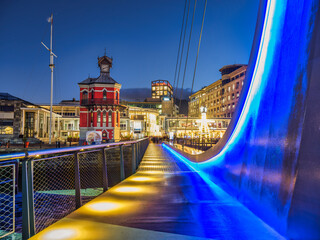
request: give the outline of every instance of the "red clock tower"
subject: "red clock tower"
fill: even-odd
[[[110,69],[112,66],[112,58],[105,56],[98,58],[98,65],[100,69],[100,76],[97,78],[88,78],[78,84],[80,88],[80,141],[85,141],[87,132],[90,131],[94,131],[101,132],[103,141],[105,142],[109,140],[114,141],[120,141],[120,111],[125,107],[119,104],[121,84],[117,83],[114,79],[110,77]]]

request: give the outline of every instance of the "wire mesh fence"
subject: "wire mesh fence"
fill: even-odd
[[[12,160],[4,161],[0,159],[0,239],[14,232],[22,233],[22,238],[25,239],[42,230],[69,214],[77,208],[99,195],[105,190],[119,183],[125,178],[133,174],[145,151],[148,144],[148,139],[123,143],[109,144],[102,146],[93,146],[69,148],[64,151],[51,150],[47,150],[40,152],[35,152],[28,156],[19,155],[12,164]],[[19,178],[17,172],[21,175]],[[17,213],[15,209],[19,210]]]
[[[106,149],[107,166],[108,186],[109,187],[111,187],[121,182],[120,173],[120,149],[119,147],[115,147],[115,148]]]
[[[34,204],[35,224],[36,232],[38,232],[64,217],[75,210],[75,169],[74,154],[69,154],[63,156],[41,159],[33,161],[33,169],[34,175],[33,179],[34,193]]]
[[[102,150],[91,151],[83,152],[79,153],[79,166],[80,174],[81,192],[81,196],[82,204],[84,204],[91,200],[103,192],[103,155]]]
[[[132,145],[127,145],[123,147],[124,166],[124,170],[125,176],[126,177],[130,176],[132,173]]]
[[[0,166],[0,238],[7,236],[15,231],[15,168],[14,164],[9,164],[11,165],[6,165]]]

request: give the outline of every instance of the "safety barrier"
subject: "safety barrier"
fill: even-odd
[[[148,146],[149,142],[148,137],[140,140],[88,146],[53,149],[6,155],[0,156],[0,239],[13,233],[22,233],[22,238],[27,239],[69,214],[73,211],[123,180],[135,172]]]

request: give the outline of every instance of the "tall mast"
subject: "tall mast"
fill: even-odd
[[[49,66],[51,70],[51,86],[50,103],[50,121],[49,140],[49,144],[51,144],[52,138],[52,119],[53,101],[53,70],[55,66],[54,63],[54,57],[57,57],[53,52],[53,15],[52,13],[51,16],[48,20],[51,24],[50,44],[50,48],[48,48],[42,41],[41,43],[50,53],[50,62]]]
[[[51,14],[51,26],[50,43],[50,64],[49,66],[51,70],[51,86],[50,103],[50,125],[49,140],[49,144],[51,144],[52,136],[52,118],[53,100],[53,76],[54,62],[52,45],[52,41],[53,37],[52,38],[53,32],[53,14]]]

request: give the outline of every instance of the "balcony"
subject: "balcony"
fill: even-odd
[[[94,99],[82,99],[80,104],[82,105],[80,106],[84,106],[101,105],[119,105],[119,100],[112,99],[96,98]]]

